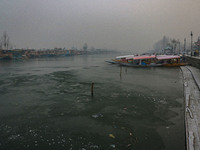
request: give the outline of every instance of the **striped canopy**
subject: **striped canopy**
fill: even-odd
[[[157,57],[154,55],[149,56],[145,55],[141,56],[137,56],[132,58],[135,60],[144,59],[152,59]]]
[[[123,56],[117,56],[116,59],[120,59],[130,57],[134,57],[134,55],[125,55]]]
[[[159,60],[173,59],[177,59],[181,57],[180,56],[174,55],[166,55],[164,56],[159,56],[155,57]]]

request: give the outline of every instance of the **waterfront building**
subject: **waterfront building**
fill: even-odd
[[[172,54],[173,52],[173,48],[169,46],[167,46],[164,50],[164,54]]]

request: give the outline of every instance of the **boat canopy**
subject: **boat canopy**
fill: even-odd
[[[152,59],[157,57],[154,55],[149,56],[145,55],[141,56],[138,56],[130,58],[136,60],[143,59]]]
[[[164,56],[159,56],[155,57],[159,60],[173,59],[179,59],[180,57],[181,56],[173,55],[166,55]]]
[[[123,56],[117,56],[116,59],[126,58],[130,57],[134,57],[134,55],[125,55]]]

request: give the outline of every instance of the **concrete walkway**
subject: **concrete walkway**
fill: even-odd
[[[182,73],[183,71],[184,83],[184,89],[185,109],[185,120],[186,134],[186,138],[187,150],[199,150],[200,148],[200,70],[194,67],[188,66],[183,66],[185,67],[181,67]]]
[[[200,91],[200,69],[190,66],[186,66],[187,68],[191,73],[195,82],[199,89]]]

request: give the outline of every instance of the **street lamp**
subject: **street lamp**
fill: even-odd
[[[191,57],[192,55],[192,47],[193,35],[192,30],[190,36],[191,34]]]

